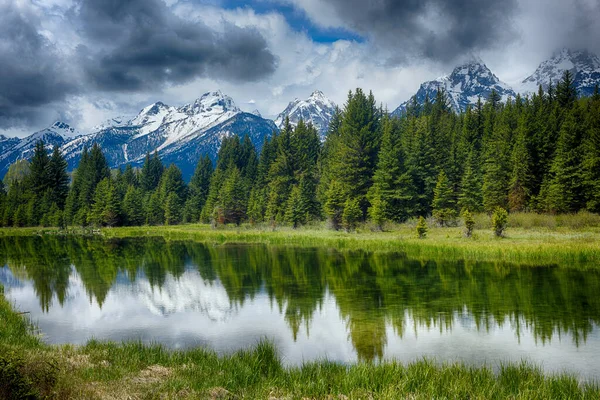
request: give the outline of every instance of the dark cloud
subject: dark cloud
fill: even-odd
[[[373,44],[395,53],[394,59],[400,62],[408,56],[424,57],[436,61],[448,62],[469,53],[501,47],[517,37],[512,19],[518,7],[517,0],[500,1],[496,0],[379,0],[375,1],[357,0],[322,0],[331,6],[346,28],[353,30],[371,39]]]
[[[268,48],[265,38],[252,28],[241,28],[226,23],[222,32],[216,32],[202,23],[185,21],[174,14],[162,0],[82,0],[74,12],[83,35],[90,43],[79,48],[79,56],[87,76],[99,88],[104,90],[135,91],[151,88],[167,83],[183,83],[198,77],[220,78],[232,81],[255,81],[270,75],[276,69],[277,59]]]
[[[35,16],[25,8],[19,7],[11,2],[0,2],[0,76],[0,128],[5,128],[23,125],[28,125],[48,116],[52,112],[44,107],[48,104],[64,100],[67,95],[77,91],[77,87],[72,81],[62,58],[51,43],[38,32],[39,22]]]

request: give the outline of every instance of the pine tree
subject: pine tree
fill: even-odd
[[[367,193],[372,184],[372,177],[375,169],[380,142],[379,137],[380,112],[377,108],[372,94],[366,96],[361,89],[357,89],[355,93],[350,92],[343,114],[337,142],[329,164],[330,179],[340,182],[345,202],[347,198],[358,199],[364,216],[368,207]]]
[[[379,227],[387,220],[401,222],[407,219],[414,211],[414,201],[415,195],[411,177],[405,166],[405,159],[400,138],[400,132],[399,121],[395,120],[385,119],[383,123],[383,135],[377,168],[373,177],[373,185],[370,190],[368,196],[371,206],[369,210],[369,215]]]
[[[284,218],[285,223],[291,225],[295,228],[306,221],[304,221],[306,214],[302,212],[301,203],[301,194],[299,186],[294,186],[291,191],[290,195],[287,201],[285,213]]]
[[[407,134],[413,137],[408,147],[407,168],[410,173],[415,190],[415,214],[423,216],[430,214],[433,197],[433,190],[435,186],[437,173],[436,168],[434,150],[428,124],[429,116],[424,116],[415,121],[414,126],[408,125],[415,131],[408,130]]]
[[[186,198],[187,187],[183,179],[182,173],[180,169],[172,163],[164,172],[161,177],[158,190],[160,195],[161,202],[165,203],[167,198],[170,193],[175,193],[180,200]]]
[[[577,93],[575,88],[573,76],[571,71],[567,69],[564,72],[560,82],[557,84],[556,91],[556,100],[560,106],[564,109],[568,109],[572,108],[575,103],[577,99]]]
[[[95,191],[91,215],[91,222],[99,226],[114,226],[118,224],[120,220],[120,203],[116,187],[110,178],[104,178],[97,186]]]
[[[434,189],[434,196],[432,204],[433,215],[439,225],[443,227],[447,225],[456,219],[454,194],[446,175],[443,169],[438,176],[436,186]]]
[[[175,191],[171,191],[168,195],[166,199],[164,209],[165,207],[164,216],[166,225],[173,225],[179,223],[181,218],[180,209],[181,211],[181,201],[178,195]]]
[[[530,187],[530,159],[526,143],[526,137],[522,128],[517,134],[516,141],[514,145],[511,157],[512,171],[509,182],[508,201],[509,207],[511,211],[521,211],[525,210],[531,194]]]
[[[57,205],[59,209],[63,209],[69,192],[69,176],[67,172],[67,163],[66,161],[60,152],[58,146],[54,146],[52,154],[48,164],[48,185],[51,189],[52,192],[51,197],[51,202]]]
[[[50,160],[43,141],[38,141],[35,145],[33,155],[30,164],[30,171],[29,178],[32,191],[34,195],[40,198],[49,187],[50,180],[49,171],[49,166]]]
[[[543,189],[545,196],[544,203],[546,211],[554,213],[572,212],[577,211],[584,206],[583,189],[583,180],[581,162],[582,147],[581,143],[583,135],[581,122],[578,107],[575,107],[568,112],[562,125],[555,155]]]
[[[222,209],[224,224],[233,223],[239,226],[246,216],[247,203],[244,184],[239,169],[234,166],[228,170],[228,173],[219,195],[218,206]]]
[[[344,192],[340,183],[336,181],[332,181],[327,192],[326,197],[327,199],[324,205],[326,215],[328,218],[332,228],[338,230],[342,222],[342,216],[345,205],[345,199]]]
[[[320,218],[321,213],[320,211],[321,207],[317,199],[317,180],[313,173],[309,172],[302,174],[299,185],[299,203],[300,211],[303,216],[303,221],[306,222]]]
[[[591,100],[588,114],[587,133],[584,145],[583,177],[586,191],[586,207],[589,211],[600,213],[600,95],[598,92],[598,85],[596,85],[594,94]]]
[[[210,181],[213,170],[213,164],[209,157],[205,154],[200,160],[197,165],[195,172],[190,181],[189,188],[189,195],[185,207],[185,211],[184,222],[198,222],[200,215],[200,213],[207,199],[210,186]]]
[[[154,191],[146,195],[145,203],[146,224],[151,225],[159,225],[163,224],[164,220],[164,216],[163,205],[161,201],[160,195],[158,191]]]
[[[482,185],[476,172],[476,168],[473,153],[471,150],[467,159],[464,173],[462,177],[458,202],[458,207],[462,210],[467,210],[473,212],[478,212],[482,210]]]
[[[362,211],[360,207],[360,203],[358,199],[347,199],[344,205],[342,217],[342,224],[344,228],[348,233],[355,230],[359,221],[361,220],[363,215]]]
[[[143,197],[141,189],[137,188],[132,185],[129,185],[123,200],[122,209],[123,213],[124,221],[126,225],[135,226],[143,224],[145,219],[143,209]]]
[[[156,150],[152,158],[148,152],[146,155],[145,160],[141,170],[140,179],[140,183],[143,191],[148,192],[152,191],[158,187],[164,168]]]
[[[485,146],[485,155],[483,185],[482,189],[483,195],[483,204],[486,211],[491,212],[497,207],[505,208],[507,206],[508,198],[507,190],[508,186],[507,145],[510,136],[507,124],[503,122],[496,123],[491,137],[487,142]]]

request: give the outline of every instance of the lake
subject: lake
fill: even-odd
[[[0,237],[0,280],[6,295],[18,310],[28,312],[48,343],[85,343],[88,339],[158,342],[172,348],[207,346],[219,352],[228,352],[254,345],[264,337],[276,343],[285,365],[299,365],[306,361],[326,359],[341,362],[396,360],[407,362],[425,358],[498,368],[501,362],[527,360],[541,366],[547,372],[572,372],[587,380],[600,380],[600,271],[540,266],[523,266],[500,263],[476,263],[457,260],[415,260],[401,253],[374,253],[316,248],[277,247],[261,245],[215,245],[190,242],[169,242],[156,238],[109,240],[93,237]]]

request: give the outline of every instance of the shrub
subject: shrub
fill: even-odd
[[[508,221],[508,214],[506,210],[500,207],[496,207],[492,215],[492,227],[494,234],[498,237],[502,237]]]
[[[427,224],[425,219],[421,216],[418,221],[418,222],[416,226],[416,231],[418,238],[425,238],[427,234],[428,229]]]
[[[468,209],[463,212],[463,217],[465,228],[465,236],[469,239],[472,235],[475,224],[475,221],[472,215],[469,211]]]
[[[342,216],[342,223],[345,230],[349,232],[356,229],[358,223],[362,217],[362,212],[359,204],[358,199],[346,200]]]

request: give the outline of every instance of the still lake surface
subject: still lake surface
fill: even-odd
[[[161,239],[105,240],[94,238],[39,237],[1,237],[0,242],[0,282],[17,309],[30,312],[47,342],[82,344],[92,338],[103,340],[138,340],[161,343],[174,349],[205,345],[223,353],[253,345],[262,338],[269,338],[276,344],[286,365],[299,365],[306,361],[325,359],[341,362],[396,360],[408,362],[424,358],[497,368],[502,362],[526,360],[538,364],[547,372],[571,372],[586,380],[600,380],[600,271],[512,264],[410,259],[400,253],[377,253],[253,245],[214,245],[189,242],[167,242]]]

